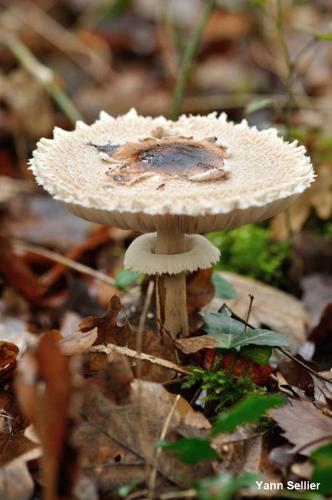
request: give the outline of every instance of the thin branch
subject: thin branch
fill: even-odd
[[[216,4],[216,0],[206,0],[203,12],[197,28],[187,46],[184,53],[182,66],[181,67],[180,72],[174,92],[171,107],[171,117],[174,121],[178,116],[180,111],[182,99],[187,81],[202,37],[206,24]]]
[[[63,265],[74,270],[79,272],[93,277],[98,280],[103,282],[113,287],[115,286],[115,280],[111,277],[99,271],[93,269],[81,263],[75,261],[67,257],[50,250],[37,246],[26,243],[21,241],[15,240],[11,240],[14,250],[18,252],[28,252],[45,257],[45,258]]]
[[[152,500],[154,496],[155,487],[157,475],[158,465],[161,453],[162,453],[162,449],[158,448],[155,453],[154,465],[150,475],[149,486],[149,492],[148,499]],[[182,395],[178,394],[175,399],[173,404],[165,420],[160,436],[160,441],[164,440],[166,436],[173,416],[181,396]]]
[[[251,313],[254,299],[254,296],[251,294],[249,294],[249,297],[250,301],[249,306],[245,323],[244,328],[244,332],[246,332],[247,328],[248,322],[250,318]]]
[[[90,348],[89,351],[92,352],[102,352],[108,354],[115,352],[135,359],[139,359],[143,361],[146,361],[164,368],[175,371],[182,374],[191,374],[190,370],[187,369],[173,362],[144,353],[138,353],[137,351],[124,347],[119,346],[112,344],[105,345],[98,345]]]
[[[8,48],[12,52],[22,65],[45,89],[72,123],[81,120],[81,116],[77,108],[57,83],[55,74],[52,70],[38,61],[28,47],[25,45],[13,34],[1,29],[0,32],[0,42]]]
[[[158,499],[163,500],[167,500],[185,498],[195,498],[197,494],[196,490],[192,488],[187,490],[175,492],[170,492],[159,495]]]

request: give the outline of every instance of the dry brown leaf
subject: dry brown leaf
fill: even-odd
[[[64,497],[70,493],[75,479],[76,469],[75,464],[76,452],[72,447],[69,441],[72,423],[69,414],[69,408],[73,389],[73,385],[69,358],[63,356],[53,333],[42,335],[35,351],[27,352],[21,361],[17,371],[15,387],[18,400],[25,414],[33,424],[40,439],[43,451],[43,479],[48,498]]]
[[[304,455],[309,455],[314,449],[319,447],[328,441],[332,441],[332,419],[326,416],[314,406],[311,402],[302,400],[289,400],[288,404],[280,408],[271,410],[269,413],[272,417],[283,430],[285,436],[290,442],[294,444],[293,453],[300,453]]]
[[[317,215],[320,219],[326,220],[330,218],[332,214],[332,164],[330,165],[320,165],[316,170],[318,177],[315,183],[291,205],[288,211],[289,217],[289,225],[294,233],[299,232],[308,218],[312,207],[314,208]],[[289,235],[287,217],[286,213],[284,212],[274,218],[271,225],[273,237],[277,239],[286,239]]]
[[[82,417],[97,426],[113,440],[140,458],[151,464],[155,464],[155,443],[159,440],[164,423],[174,403],[174,396],[170,394],[159,384],[144,381],[134,380],[131,385],[131,391],[128,399],[125,404],[114,404],[97,389],[91,390],[91,386],[86,386],[82,411]],[[163,459],[158,462],[158,470],[165,478],[182,487],[188,486],[192,481],[212,471],[208,463],[201,464],[193,468],[179,462],[173,455],[164,453]],[[175,410],[171,419],[167,434],[166,440],[176,440],[181,435],[192,436],[201,436],[206,431],[202,427],[209,427],[209,423],[202,415],[199,419],[192,409],[190,413]]]
[[[78,331],[66,336],[64,339],[59,341],[59,345],[63,354],[68,355],[72,355],[82,353],[88,350],[95,342],[97,338],[97,328],[95,328],[86,332]]]
[[[0,378],[7,376],[16,366],[16,360],[19,352],[19,348],[14,344],[8,342],[0,341]]]
[[[216,341],[212,338],[211,338],[206,335],[202,335],[204,336],[192,337],[185,339],[180,339],[176,340],[175,344],[183,353],[188,354],[196,353],[202,349],[212,349],[216,347]]]
[[[123,326],[118,326],[117,319],[121,307],[121,303],[119,297],[115,295],[110,300],[108,309],[105,315],[101,317],[89,317],[85,318],[79,323],[79,327],[82,332],[87,332],[97,328],[98,332],[98,336],[96,344],[101,344],[114,343],[121,346],[127,345],[126,344],[131,331],[130,325],[126,322]]]
[[[249,301],[249,294],[253,295],[254,299],[250,317],[250,323],[255,327],[262,325],[266,325],[271,329],[285,335],[289,340],[291,345],[295,345],[306,340],[307,332],[308,316],[301,301],[289,294],[255,280],[227,272],[223,272],[219,274],[229,281],[234,287],[239,295],[239,298],[228,300],[215,299],[203,310],[206,312],[214,312],[218,310],[224,302],[231,308],[234,313],[243,318],[247,316]]]

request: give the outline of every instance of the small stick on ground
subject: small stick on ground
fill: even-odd
[[[148,499],[153,499],[157,475],[158,465],[159,460],[162,450],[161,448],[158,448],[155,453],[155,457],[153,469],[152,469],[149,482],[149,492]],[[176,409],[176,407],[181,396],[178,394],[175,399],[173,404],[165,420],[160,436],[160,441],[164,440],[166,436],[173,416]]]
[[[159,495],[158,499],[163,500],[167,500],[185,498],[196,498],[197,492],[195,489],[189,489],[187,490],[175,492],[170,492]]]
[[[79,272],[93,277],[113,287],[115,286],[115,280],[111,277],[99,271],[94,270],[88,266],[84,265],[58,253],[44,248],[16,240],[11,240],[13,245],[14,251],[21,252],[29,252],[41,256],[65,266]]]
[[[246,332],[247,328],[251,313],[252,309],[253,302],[254,300],[254,296],[251,294],[249,294],[250,302],[247,314],[246,321],[244,327],[244,332]]]
[[[145,353],[138,353],[138,352],[128,348],[119,346],[112,344],[105,345],[98,345],[90,348],[89,351],[92,352],[103,352],[109,354],[113,351],[118,353],[135,359],[139,359],[143,361],[147,361],[151,363],[176,372],[187,375],[191,373],[188,369],[177,364]]]

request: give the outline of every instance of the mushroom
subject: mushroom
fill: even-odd
[[[115,118],[101,111],[100,119],[90,126],[78,121],[75,130],[70,132],[55,128],[53,139],[41,139],[33,155],[30,166],[37,180],[55,199],[59,200],[78,216],[93,221],[138,231],[144,233],[134,240],[127,250],[124,261],[125,268],[156,276],[157,315],[162,332],[167,332],[174,338],[188,335],[188,322],[186,304],[186,273],[210,267],[220,259],[219,251],[201,233],[229,229],[268,218],[283,210],[314,181],[314,174],[310,160],[306,155],[304,147],[283,141],[274,129],[259,131],[244,121],[239,124],[228,122],[225,115],[213,113],[207,116],[182,116],[174,123],[162,117],[153,118],[139,116],[134,109],[126,114]]]

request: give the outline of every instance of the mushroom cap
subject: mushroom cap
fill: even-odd
[[[279,137],[275,129],[259,130],[255,127],[249,127],[245,120],[238,124],[227,121],[225,113],[218,116],[215,112],[206,116],[181,116],[175,123],[162,117],[155,118],[139,116],[134,109],[126,114],[115,118],[101,111],[100,118],[90,126],[78,121],[74,131],[69,132],[55,127],[53,139],[41,139],[29,164],[38,182],[56,199],[62,202],[76,215],[92,221],[145,232],[176,229],[188,233],[200,233],[231,228],[268,218],[283,210],[312,183],[315,177],[310,160],[306,155],[305,148],[296,142],[288,143]],[[167,147],[173,142],[169,155]],[[179,156],[172,157],[172,150]],[[209,148],[212,136],[214,144]]]

